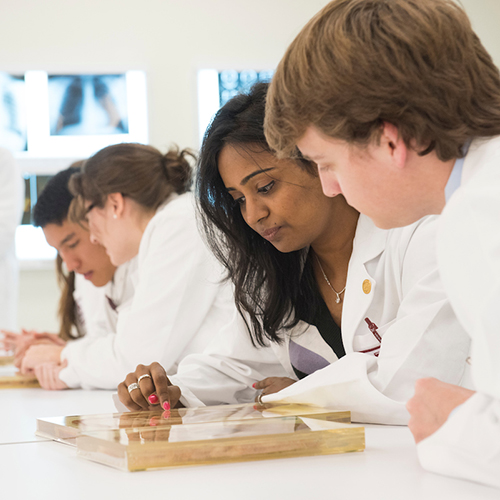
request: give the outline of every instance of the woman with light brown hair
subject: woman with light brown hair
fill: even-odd
[[[138,256],[135,294],[130,308],[119,315],[116,335],[89,349],[86,354],[87,364],[81,376],[98,388],[114,389],[124,377],[140,363],[160,361],[169,374],[175,374],[178,364],[187,354],[201,352],[216,331],[231,319],[234,309],[233,299],[229,286],[220,284],[221,269],[204,244],[198,232],[192,195],[189,191],[191,183],[191,152],[172,149],[165,154],[150,146],[138,144],[118,144],[103,149],[86,161],[82,172],[71,179],[70,186],[80,203],[82,216],[86,217],[93,241],[104,246],[113,264],[118,266]],[[130,393],[145,382],[138,380],[127,387]]]

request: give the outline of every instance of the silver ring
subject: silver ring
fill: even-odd
[[[141,383],[139,382],[145,378],[151,378],[150,374],[145,374],[141,375],[138,379],[137,383]]]
[[[265,404],[262,400],[262,396],[265,395],[262,391],[257,397],[257,401],[260,405],[264,405]]]
[[[140,389],[138,383],[131,383],[127,388],[127,389],[130,394],[133,390]]]

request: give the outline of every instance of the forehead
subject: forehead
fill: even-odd
[[[319,162],[326,159],[327,154],[332,151],[343,152],[347,152],[349,148],[349,143],[326,135],[313,125],[310,125],[302,136],[297,140],[297,146],[304,157],[315,162]]]
[[[234,145],[227,145],[222,150],[219,156],[218,163],[219,173],[225,182],[225,179],[240,180],[248,174],[261,169],[273,168],[278,166],[277,159],[270,152],[263,150],[261,146],[255,145],[242,146]]]
[[[43,229],[44,234],[49,245],[57,248],[62,243],[70,242],[79,237],[87,233],[79,224],[71,222],[66,219],[61,225],[53,223],[47,224]]]

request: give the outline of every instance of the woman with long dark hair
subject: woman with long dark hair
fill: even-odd
[[[197,181],[197,193],[202,225],[211,249],[227,270],[227,277],[234,285],[238,314],[231,325],[224,329],[203,354],[185,358],[177,374],[168,383],[160,366],[140,367],[130,377],[146,373],[153,377],[147,390],[157,390],[160,400],[191,405],[242,402],[267,395],[262,400],[283,399],[351,409],[355,420],[386,423],[406,423],[407,413],[403,403],[412,395],[415,380],[425,375],[460,382],[463,377],[469,344],[450,307],[439,280],[433,249],[436,218],[425,219],[406,228],[384,231],[350,207],[342,196],[328,199],[322,193],[315,166],[299,158],[280,160],[275,157],[266,142],[263,131],[266,85],[260,83],[249,94],[235,97],[218,112],[206,133],[200,157]],[[129,399],[122,386],[119,392],[122,400],[129,408],[143,407],[147,393]],[[268,395],[289,386],[278,394]]]

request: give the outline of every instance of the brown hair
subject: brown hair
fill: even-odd
[[[75,174],[70,180],[69,186],[72,193],[80,199],[80,218],[83,214],[81,199],[86,200],[99,207],[104,206],[107,196],[112,193],[119,193],[132,199],[147,210],[156,210],[173,192],[181,194],[189,190],[191,183],[192,169],[188,158],[195,159],[193,153],[188,150],[180,151],[176,148],[171,149],[164,155],[158,150],[152,146],[135,143],[124,143],[106,147],[95,154],[86,161],[80,174]]]
[[[77,306],[73,294],[75,290],[75,272],[65,273],[63,269],[63,260],[58,253],[56,260],[56,268],[57,280],[61,290],[61,295],[58,307],[58,315],[60,323],[59,337],[66,341],[77,338],[82,337],[84,333],[80,330],[77,313]]]
[[[303,29],[289,47],[274,76],[267,98],[265,132],[270,146],[283,156],[294,154],[297,142],[311,124],[326,135],[353,143],[365,144],[377,137],[383,121],[398,126],[399,134],[408,146],[414,141],[422,155],[434,150],[440,160],[445,161],[462,156],[462,147],[470,138],[500,135],[500,82],[499,71],[474,32],[466,13],[452,0],[334,0],[315,16]]]

